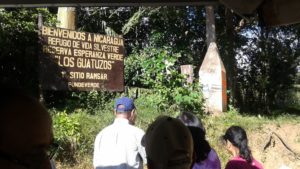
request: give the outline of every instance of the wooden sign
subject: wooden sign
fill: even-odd
[[[77,90],[82,91],[97,90],[124,91],[124,42],[123,38],[114,37],[103,35],[58,28],[42,26],[41,31],[42,54],[40,56],[40,81],[43,89],[48,90]]]

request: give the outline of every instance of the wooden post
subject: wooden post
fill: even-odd
[[[40,31],[42,31],[43,21],[43,17],[41,13],[39,13],[38,16],[38,34],[39,46],[40,48],[38,53],[39,53],[40,56],[42,52],[41,49],[42,51],[42,41],[41,36],[42,32]],[[39,80],[39,85],[38,83],[39,87],[38,85],[39,89],[39,101],[42,103],[44,103],[44,99],[42,87],[40,80]],[[40,75],[39,74],[39,79],[40,79]],[[40,57],[39,55],[38,58]]]
[[[186,77],[186,84],[192,84],[194,79],[194,77],[193,66],[191,65],[181,65],[181,74],[185,75]]]
[[[206,6],[206,36],[207,48],[209,47],[210,43],[215,42],[216,42],[216,37],[215,26],[215,22],[214,7],[212,6]]]
[[[58,10],[57,16],[58,22],[57,27],[64,28],[68,29],[75,30],[75,26],[76,12],[76,8],[74,7],[59,7]]]

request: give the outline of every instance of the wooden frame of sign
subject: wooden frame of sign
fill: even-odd
[[[123,38],[85,32],[80,32],[72,30],[52,27],[42,26],[40,32],[40,36],[42,48],[42,53],[40,56],[40,82],[43,90],[75,90],[84,91],[97,90],[120,91],[124,91],[124,42]]]

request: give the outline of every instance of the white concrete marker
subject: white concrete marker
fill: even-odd
[[[227,111],[227,96],[226,89],[227,91],[226,75],[226,71],[222,61],[220,57],[218,49],[216,43],[212,42],[213,43],[210,43],[209,47],[202,64],[200,68],[199,75],[200,84],[202,85],[204,98],[205,100],[205,110],[210,113],[216,114]]]

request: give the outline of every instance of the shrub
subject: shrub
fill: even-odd
[[[203,99],[202,92],[200,89],[199,85],[195,84],[197,85],[192,85],[184,87],[180,87],[174,88],[172,93],[171,94],[171,95],[174,99],[175,103],[179,108],[182,111],[193,111],[196,113],[202,113],[203,111],[203,107],[204,101]]]
[[[67,105],[70,105],[76,109],[77,108],[81,108],[87,110],[87,112],[91,114],[95,114],[96,111],[99,110],[105,109],[108,104],[106,103],[109,103],[113,101],[116,96],[117,98],[118,94],[116,92],[100,91],[91,91],[87,92],[72,92],[72,98],[69,100],[68,101]]]
[[[78,145],[79,140],[81,135],[80,130],[80,120],[71,116],[68,115],[65,111],[61,112],[58,112],[54,111],[53,116],[53,125],[55,140],[58,143],[59,147],[57,154],[57,158],[60,160],[74,160],[74,154],[76,153]]]
[[[71,163],[75,163],[78,155],[87,154],[92,154],[94,142],[94,140],[97,134],[101,129],[110,124],[113,120],[113,116],[112,109],[111,108],[107,109],[103,109],[102,111],[95,111],[94,115],[87,113],[87,110],[79,109],[70,114],[67,114],[66,111],[61,111],[52,110],[51,112],[53,120],[53,125],[55,142],[60,146],[57,152],[56,159],[63,162],[67,161]],[[106,105],[110,105],[109,103]]]
[[[163,111],[171,107],[175,110],[179,111],[180,110],[202,112],[202,108],[203,102],[200,86],[196,83],[189,85],[185,85],[185,77],[179,73],[179,66],[177,62],[180,57],[180,53],[172,53],[171,47],[162,47],[160,48],[148,47],[139,52],[135,52],[126,59],[126,67],[125,71],[126,79],[131,79],[131,81],[126,80],[129,84],[134,85],[138,84],[142,87],[148,88],[152,89],[155,94],[151,96],[155,97],[152,101],[153,104],[156,104],[159,110]]]

